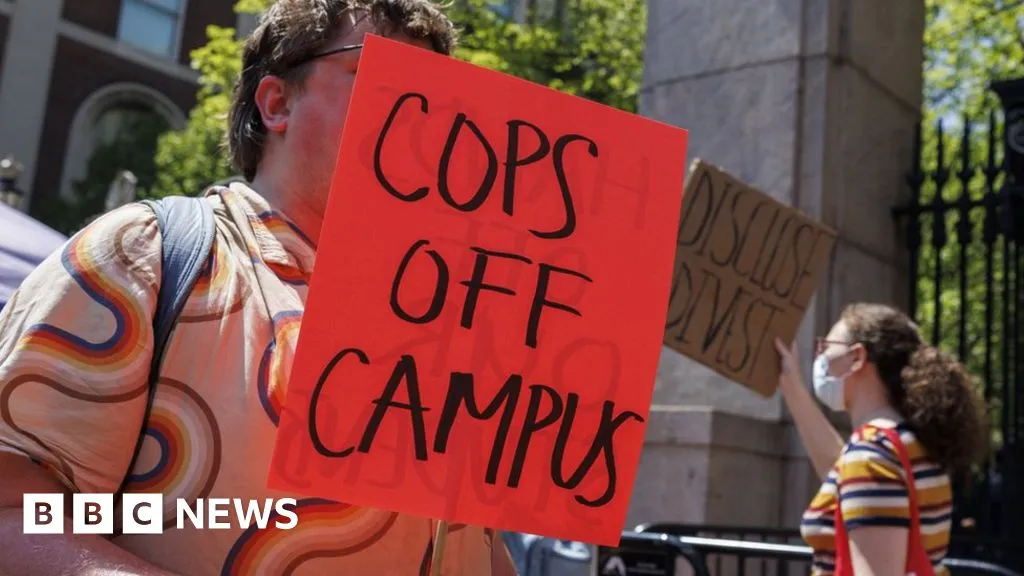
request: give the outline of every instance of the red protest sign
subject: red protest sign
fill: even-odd
[[[273,457],[270,487],[374,507],[464,523],[608,544],[619,541],[640,456],[668,307],[684,176],[686,132],[397,42],[371,36],[366,42],[346,126]]]

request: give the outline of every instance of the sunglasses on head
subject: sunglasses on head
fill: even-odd
[[[318,59],[337,54],[357,50],[363,48],[364,44],[360,43],[359,44],[347,45],[333,49],[308,55],[297,60],[291,63],[287,66],[287,69],[293,69]]]

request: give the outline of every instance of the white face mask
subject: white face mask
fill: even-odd
[[[814,361],[812,377],[815,394],[827,407],[834,411],[841,412],[845,410],[844,394],[846,375],[840,376],[834,376],[830,374],[830,359],[824,354],[819,354]]]

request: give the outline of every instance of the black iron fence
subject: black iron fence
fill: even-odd
[[[1024,539],[1024,324],[1024,161],[1024,147],[1020,143],[1024,121],[1024,83],[1005,83],[994,87],[1004,102],[1005,111],[991,110],[984,118],[947,119],[918,129],[914,147],[914,165],[907,179],[911,194],[909,202],[893,210],[904,230],[908,253],[910,310],[932,342],[959,356],[978,380],[979,389],[990,411],[993,450],[972,474],[955,479],[954,553],[998,560],[1024,571],[1024,546],[1009,544]]]

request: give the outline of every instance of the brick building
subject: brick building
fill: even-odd
[[[92,150],[117,130],[127,116],[157,115],[173,128],[182,127],[195,100],[197,74],[189,68],[189,52],[205,43],[207,25],[248,27],[251,22],[240,22],[233,10],[234,0],[0,0],[0,155],[12,154],[25,168],[16,184],[25,192],[20,208],[35,214],[48,197],[73,194],[71,183],[84,175]]]

